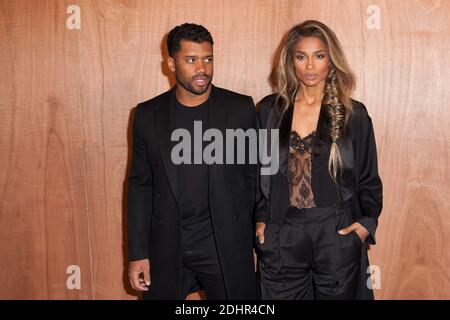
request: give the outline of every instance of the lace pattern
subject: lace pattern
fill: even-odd
[[[290,138],[290,153],[288,163],[288,178],[290,193],[290,204],[300,209],[303,208],[307,208],[316,207],[311,182],[311,158],[313,137],[315,134],[315,130],[302,139],[296,131],[291,131]]]

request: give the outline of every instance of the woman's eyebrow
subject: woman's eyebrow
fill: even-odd
[[[326,50],[322,49],[321,50],[315,51],[312,53],[326,52]],[[306,54],[306,52],[298,50],[295,52],[298,53]]]

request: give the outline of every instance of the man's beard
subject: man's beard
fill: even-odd
[[[177,72],[175,72],[176,79],[177,83],[181,85],[184,89],[193,94],[197,95],[201,95],[205,93],[208,89],[210,87],[211,83],[212,76],[207,75],[205,74],[200,75],[207,78],[208,83],[204,88],[200,88],[196,89],[192,84],[191,82],[183,81],[179,76]],[[193,80],[195,77],[191,79]]]

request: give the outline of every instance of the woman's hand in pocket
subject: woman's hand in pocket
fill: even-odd
[[[357,235],[358,235],[362,242],[364,242],[369,235],[369,231],[358,222],[354,222],[354,223],[345,228],[342,229],[337,232],[342,235],[346,235],[354,231],[355,231]]]
[[[266,227],[266,223],[264,222],[257,222],[256,225],[256,237],[258,238],[259,244],[263,244],[265,240],[264,232]]]

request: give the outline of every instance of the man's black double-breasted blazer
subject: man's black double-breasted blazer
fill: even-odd
[[[176,166],[171,159],[171,140],[174,106],[176,97],[175,88],[137,106],[133,124],[133,149],[131,170],[128,180],[128,257],[130,261],[150,258],[151,268],[151,285],[144,298],[159,299],[184,299],[180,296],[181,284],[181,225],[180,208],[177,201],[177,185]],[[254,216],[258,169],[256,164],[238,164],[214,164],[208,165],[209,190],[204,191],[208,193],[212,224],[227,293],[229,299],[256,299],[256,278],[254,270],[253,250],[254,232]],[[252,98],[223,89],[212,86],[208,115],[208,127],[217,129],[221,132],[225,143],[225,129],[256,129],[257,117]],[[188,189],[181,191],[189,193]]]

